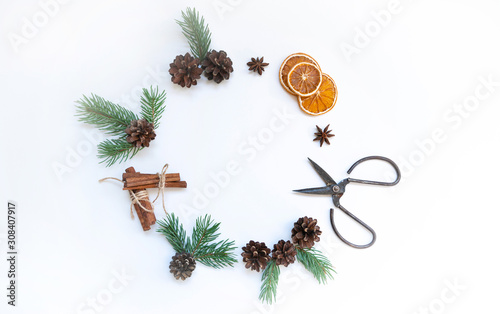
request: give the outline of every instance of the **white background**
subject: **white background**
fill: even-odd
[[[481,80],[500,81],[499,2],[492,0],[457,1],[401,0],[382,26],[374,17],[382,10],[388,11],[389,1],[154,1],[70,1],[57,5],[46,22],[39,1],[0,1],[0,33],[2,121],[0,243],[0,305],[1,313],[98,313],[89,306],[90,299],[100,297],[99,313],[297,313],[301,312],[366,313],[498,313],[499,273],[498,240],[499,113],[500,86],[485,88]],[[209,213],[221,224],[222,237],[236,240],[238,261],[241,247],[251,239],[272,244],[288,236],[294,220],[305,215],[317,218],[323,233],[319,246],[336,267],[335,280],[321,286],[297,263],[282,271],[278,301],[273,307],[259,305],[260,274],[246,270],[240,260],[233,269],[216,270],[200,265],[186,282],[176,282],[167,268],[174,250],[156,231],[143,232],[138,220],[130,220],[128,196],[116,182],[98,184],[100,177],[119,176],[130,164],[143,173],[157,173],[166,162],[188,182],[188,189],[166,191],[166,208],[180,216],[189,231],[197,215]],[[95,145],[84,134],[102,134],[76,120],[74,101],[91,92],[125,105],[138,112],[137,90],[155,83],[167,92],[166,108],[155,142],[130,161],[107,168],[97,162]],[[378,231],[378,240],[372,248],[358,251],[343,244],[334,235],[329,223],[330,198],[295,195],[291,190],[323,184],[306,160],[309,156],[338,180],[345,178],[348,167],[361,157],[376,154],[390,157],[400,165],[404,178],[398,186],[388,188],[351,184],[341,203]],[[172,85],[167,73],[171,60],[190,49],[175,21],[186,6],[194,6],[205,16],[213,35],[212,48],[225,50],[235,63],[231,79],[218,85],[203,78],[189,90]],[[302,114],[294,99],[280,87],[277,70],[285,57],[296,51],[310,53],[338,84],[339,96],[335,109],[320,118]],[[18,203],[18,297],[16,309],[7,305],[6,209],[8,199]],[[240,171],[195,209],[194,200],[215,182],[213,178],[233,162]],[[279,111],[293,116],[252,155],[249,137],[262,136]],[[347,238],[360,244],[371,240],[366,232],[338,213],[338,225]],[[390,179],[390,168],[375,162],[358,167],[352,177]],[[329,124],[335,135],[330,146],[312,142],[315,127]],[[270,63],[262,77],[247,70],[248,59],[261,55]],[[12,44],[11,36],[23,36],[23,26],[38,17],[38,25],[20,45]],[[116,272],[132,277],[123,286],[114,281]],[[349,56],[341,51],[347,44],[359,50]],[[119,291],[106,300],[110,281]],[[158,204],[155,215],[161,220],[165,215]],[[368,29],[368,38],[357,38]],[[437,144],[432,136],[440,132]]]

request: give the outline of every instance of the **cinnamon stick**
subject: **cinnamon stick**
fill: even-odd
[[[138,176],[127,176],[123,178],[125,182],[124,186],[128,187],[132,187],[153,184],[158,184],[160,180],[159,176],[156,174],[141,174]],[[165,182],[175,182],[180,181],[180,174],[178,173],[174,173],[170,174],[165,174],[164,179]]]
[[[134,204],[137,214],[141,223],[141,225],[144,231],[150,230],[152,225],[156,222],[156,218],[152,210],[152,206],[150,202],[146,201],[139,201],[141,205],[152,212],[144,211],[139,204]],[[124,182],[127,174],[136,174],[134,167],[128,167],[123,175]],[[137,187],[130,189],[135,193],[146,190],[144,188]]]
[[[147,183],[142,185],[132,186],[133,187],[128,186],[124,186],[123,190],[130,190],[141,189],[154,188],[158,188],[158,182],[154,183]],[[187,182],[185,181],[179,181],[175,182],[165,182],[165,187],[168,188],[186,188],[187,186]]]
[[[124,180],[132,182],[139,181],[143,179],[159,179],[159,175],[157,174],[145,174],[137,172],[138,173],[125,173],[123,177]],[[165,181],[180,181],[180,174],[178,173],[169,173],[165,174]]]

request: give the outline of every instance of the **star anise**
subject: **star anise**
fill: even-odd
[[[328,129],[330,125],[327,125],[323,130],[318,126],[316,125],[318,132],[314,133],[316,136],[316,138],[312,141],[316,141],[319,140],[320,142],[320,146],[321,148],[324,142],[326,142],[329,146],[330,144],[329,138],[335,136],[334,134],[328,134],[333,131]]]
[[[261,75],[263,74],[261,73],[265,70],[264,67],[269,65],[269,63],[263,63],[264,57],[258,58],[259,57],[255,58],[251,58],[252,61],[247,63],[247,66],[249,66],[249,71],[252,71],[260,73],[258,74]]]

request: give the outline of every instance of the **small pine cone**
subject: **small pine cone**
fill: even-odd
[[[264,242],[256,242],[252,240],[243,248],[242,247],[243,253],[240,255],[243,256],[243,260],[246,264],[245,267],[258,272],[262,269],[265,269],[269,260],[271,259],[270,254],[271,250],[266,246]]]
[[[276,265],[282,265],[285,267],[295,262],[295,257],[297,253],[294,245],[289,241],[280,240],[277,244],[274,245],[274,248],[272,252],[272,258],[276,261]]]
[[[171,272],[177,280],[182,279],[183,281],[187,278],[189,278],[196,267],[196,260],[192,257],[190,253],[177,253],[173,257],[169,267]]]
[[[306,216],[302,218],[299,218],[297,222],[294,223],[294,227],[292,230],[292,243],[297,244],[302,248],[312,248],[315,243],[314,242],[320,241],[319,235],[322,233],[317,225],[317,219],[310,218]]]
[[[222,51],[211,50],[203,61],[202,64],[202,68],[205,72],[205,75],[209,80],[213,80],[217,83],[219,83],[225,79],[228,80],[232,71],[233,73],[232,61],[227,55],[225,51],[221,50]]]
[[[170,65],[169,73],[172,75],[171,81],[176,84],[180,85],[181,87],[185,87],[189,88],[193,85],[198,85],[196,80],[201,78],[201,74],[204,70],[199,67],[200,63],[199,59],[192,57],[188,52],[184,56],[178,55]]]
[[[133,145],[138,148],[143,147],[149,147],[150,141],[154,140],[156,136],[153,123],[149,123],[146,119],[141,119],[139,120],[132,120],[130,124],[126,129],[125,132],[128,136],[127,136],[126,140]]]

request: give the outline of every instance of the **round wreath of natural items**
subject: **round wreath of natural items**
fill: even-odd
[[[160,123],[159,121],[165,109],[164,103],[166,99],[166,92],[159,93],[157,88],[150,87],[150,90],[144,89],[141,98],[141,108],[140,117],[131,111],[119,105],[93,94],[89,97],[84,95],[80,100],[76,101],[77,105],[77,115],[82,122],[93,125],[107,134],[119,137],[114,139],[106,139],[98,145],[98,158],[102,159],[101,163],[106,163],[107,168],[117,162],[123,162],[133,157],[141,150],[145,147],[149,147],[151,141],[156,138],[156,130]]]
[[[331,263],[321,252],[313,247],[316,242],[320,241],[321,230],[317,224],[317,220],[306,216],[298,219],[291,231],[291,241],[280,240],[274,247],[272,251],[268,248],[264,242],[250,241],[242,248],[243,252],[241,254],[246,268],[258,272],[263,269],[261,291],[259,297],[260,300],[269,304],[276,300],[277,287],[279,279],[280,271],[279,266],[287,267],[295,262],[296,258],[320,283],[326,283],[328,279],[333,279],[332,271],[335,272]]]

